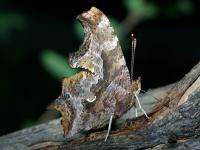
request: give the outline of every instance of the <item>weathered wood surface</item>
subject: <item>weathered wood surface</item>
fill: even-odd
[[[154,107],[154,111],[150,112],[150,120],[148,120],[142,116],[127,123],[126,128],[116,131],[112,131],[106,143],[104,141],[106,131],[92,133],[88,135],[73,137],[73,139],[64,139],[62,127],[60,124],[60,119],[55,120],[39,125],[19,131],[0,137],[0,149],[16,150],[17,149],[21,150],[26,149],[200,149],[200,76],[200,62],[187,74],[179,81],[165,88],[161,88],[160,90],[152,90],[151,94],[163,99]],[[141,101],[147,96],[141,96]]]

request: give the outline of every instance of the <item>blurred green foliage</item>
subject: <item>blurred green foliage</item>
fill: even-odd
[[[124,1],[124,5],[127,10],[129,13],[133,13],[135,15],[139,17],[146,18],[148,18],[156,16],[158,13],[158,6],[154,3],[147,2],[144,0],[124,0],[123,3]]]
[[[58,80],[60,80],[64,78],[64,77],[68,77],[73,75],[77,73],[79,70],[80,69],[75,69],[71,68],[67,62],[67,58],[57,53],[52,50],[46,49],[41,54],[41,62],[45,69],[53,76]]]
[[[172,17],[177,17],[181,15],[189,15],[193,13],[194,9],[194,5],[192,1],[188,0],[177,0],[177,1],[171,4],[167,7],[166,12],[167,16]]]
[[[179,11],[185,15],[189,15],[189,14],[193,13],[194,9],[194,4],[189,0],[178,0],[176,4],[177,7]]]
[[[0,38],[1,40],[6,39],[6,40],[10,39],[12,32],[15,31],[24,29],[26,25],[25,23],[25,19],[22,15],[18,14],[15,12],[11,13],[13,12],[0,12]]]
[[[82,40],[84,35],[83,27],[82,26],[80,22],[76,21],[74,23],[74,32],[79,39]]]

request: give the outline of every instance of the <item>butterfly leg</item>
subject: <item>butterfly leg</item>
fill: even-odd
[[[135,116],[138,117],[138,114],[137,107],[135,107]]]
[[[111,128],[112,121],[113,115],[111,115],[109,123],[108,130],[106,135],[105,142],[106,142],[110,132]]]
[[[141,109],[145,116],[149,119],[148,115],[147,114],[143,108],[142,107],[140,103],[140,101],[136,93],[135,95],[136,99],[140,109]],[[136,109],[137,109],[137,108],[136,107]]]

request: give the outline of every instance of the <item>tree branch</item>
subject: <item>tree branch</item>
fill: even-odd
[[[70,139],[64,139],[62,126],[60,124],[60,119],[55,120],[25,129],[0,137],[0,148],[10,150],[15,149],[43,149],[47,148],[56,149],[61,149],[65,148],[74,149],[122,149],[162,149],[160,148],[169,149],[185,148],[190,149],[200,149],[200,83],[200,62],[194,68],[179,81],[169,86],[150,91],[152,95],[160,95],[161,101],[157,103],[153,110],[149,115],[151,119],[149,120],[142,116],[128,121],[123,129],[112,131],[106,142],[103,142],[107,131],[95,132],[88,135],[78,135]],[[145,95],[140,97],[142,101],[152,97]],[[124,122],[128,118],[122,118]],[[134,114],[129,112],[128,112],[130,114]]]

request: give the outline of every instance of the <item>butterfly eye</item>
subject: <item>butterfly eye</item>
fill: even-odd
[[[69,99],[71,97],[69,93],[64,93],[64,97],[65,99]]]

